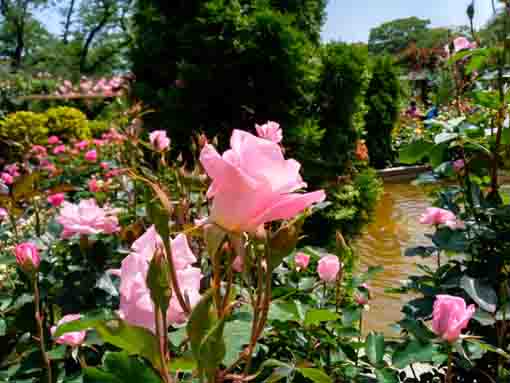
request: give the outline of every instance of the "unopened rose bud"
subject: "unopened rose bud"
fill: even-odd
[[[16,259],[16,261],[23,271],[30,274],[38,270],[40,263],[40,258],[37,247],[32,243],[28,242],[24,242],[16,246],[14,251]]]

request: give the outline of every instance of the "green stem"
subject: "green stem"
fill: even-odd
[[[160,307],[156,305],[155,308],[155,322],[156,336],[158,340],[160,359],[161,366],[159,371],[162,378],[165,383],[172,383],[172,379],[169,373],[166,356],[167,355],[166,342],[166,328],[164,327],[165,319],[162,315]]]
[[[18,243],[19,241],[19,234],[16,222],[16,220],[13,214],[9,213],[9,217],[11,224],[13,228],[14,236],[16,242]]]
[[[452,382],[453,374],[452,376],[453,368],[453,353],[450,347],[448,354],[448,360],[447,371],[445,381],[445,383],[452,383]]]
[[[46,367],[47,373],[47,379],[48,383],[53,383],[51,367],[51,363],[46,352],[45,340],[44,333],[43,320],[41,312],[40,298],[40,294],[38,284],[38,278],[36,273],[33,280],[34,286],[34,297],[35,313],[35,317],[37,324],[39,339],[39,344],[44,363]]]

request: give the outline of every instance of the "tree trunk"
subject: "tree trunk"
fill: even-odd
[[[68,44],[68,37],[70,30],[71,20],[74,9],[75,4],[75,0],[71,0],[71,1],[66,17],[66,19],[64,27],[63,38],[63,42],[64,44]]]

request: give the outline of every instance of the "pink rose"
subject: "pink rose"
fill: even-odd
[[[47,141],[48,143],[48,144],[52,145],[59,144],[61,142],[58,136],[52,135],[54,136],[50,136]]]
[[[475,313],[475,306],[471,305],[466,308],[466,304],[463,298],[446,295],[437,295],[435,302],[434,301],[432,327],[434,332],[445,341],[454,342],[460,337],[461,331],[467,327],[469,321]]]
[[[455,161],[454,161],[452,166],[453,166],[454,171],[458,173],[465,167],[465,163],[463,159],[459,159]]]
[[[33,145],[30,151],[34,154],[41,158],[43,158],[47,156],[47,150],[44,146],[38,145]]]
[[[40,258],[38,250],[36,246],[32,243],[28,242],[24,242],[16,246],[14,250],[16,261],[21,268],[25,271],[29,272],[38,269],[40,262]]]
[[[157,249],[164,251],[162,240],[153,225],[139,238],[132,245],[131,252],[122,262],[120,271],[113,270],[113,273],[119,275],[121,279],[120,288],[120,316],[130,324],[143,327],[155,332],[154,307],[146,281],[149,264]],[[191,306],[195,305],[200,299],[199,289],[202,276],[200,269],[190,266],[197,261],[189,246],[185,234],[179,234],[171,242],[171,248],[179,286],[184,295],[188,297]],[[167,313],[167,318],[170,324],[183,324],[187,318],[174,293],[172,295]]]
[[[258,136],[265,139],[269,140],[275,143],[279,143],[282,141],[283,137],[282,131],[278,123],[269,120],[266,124],[262,125],[255,125]]]
[[[212,178],[212,182],[207,192],[207,197],[213,199],[211,210],[210,219],[223,228],[235,232],[254,232],[264,223],[276,220],[292,218],[313,204],[325,200],[325,194],[323,190],[304,194],[294,192],[306,186],[299,174],[300,164],[294,160],[285,160],[280,146],[273,142],[259,138],[249,133],[235,129],[231,138],[231,148],[220,156],[214,147],[209,144],[205,145],[200,154],[200,160],[208,175]]]
[[[63,193],[56,193],[56,194],[49,195],[47,199],[50,204],[55,207],[57,207],[59,206],[63,203],[65,198],[65,194]]]
[[[56,155],[63,153],[65,153],[67,149],[65,145],[58,145],[53,149],[52,153]]]
[[[107,143],[107,141],[102,139],[94,139],[93,142],[96,146],[100,147],[106,145]]]
[[[85,140],[83,140],[79,142],[74,144],[74,147],[79,150],[83,150],[89,146],[89,141]]]
[[[109,168],[109,164],[105,162],[101,162],[100,165],[100,167],[104,170],[108,170]]]
[[[305,270],[308,266],[310,260],[310,256],[302,252],[298,252],[295,256],[295,262],[297,271]]]
[[[6,218],[8,217],[8,211],[4,208],[0,208],[0,222]]]
[[[322,257],[319,261],[317,270],[319,275],[320,279],[326,282],[335,282],[338,274],[340,270],[340,263],[338,257],[334,255],[329,255]]]
[[[91,150],[86,152],[84,157],[86,161],[92,162],[96,162],[98,157],[97,152],[95,149]]]
[[[13,163],[13,164],[6,165],[4,168],[5,171],[11,175],[11,176],[16,177],[20,176],[19,167],[17,163]]]
[[[454,49],[455,53],[461,51],[461,50],[470,49],[476,48],[476,43],[471,43],[467,38],[463,37],[458,37],[453,41]]]
[[[244,261],[242,257],[238,255],[238,256],[235,257],[233,262],[232,264],[232,268],[234,271],[239,273],[243,271],[244,265]]]
[[[100,187],[99,187],[96,179],[95,178],[91,178],[88,183],[88,187],[90,192],[95,193],[99,191],[100,189]]]
[[[419,221],[421,224],[438,225],[445,225],[453,229],[459,229],[464,227],[462,221],[457,220],[457,217],[451,212],[447,210],[435,207],[431,207],[426,209],[425,213],[421,214]]]
[[[8,185],[13,184],[14,180],[13,176],[10,174],[6,172],[2,173],[1,172],[0,179],[5,183],[3,184]]]
[[[72,347],[76,347],[81,345],[84,341],[86,337],[86,330],[81,330],[83,331],[68,332],[64,334],[56,339],[56,343],[61,344],[68,345]],[[66,323],[78,320],[81,318],[81,314],[69,314],[64,316],[61,320],[58,321],[56,326],[51,326],[51,334],[53,335],[56,331],[59,326]]]
[[[92,235],[102,233],[111,234],[120,230],[117,217],[114,210],[99,207],[94,199],[86,199],[80,201],[78,205],[64,201],[59,215],[55,220],[63,226],[62,238],[69,238],[75,234],[84,235]]]
[[[150,142],[154,148],[158,151],[162,151],[166,150],[169,146],[170,144],[170,140],[167,136],[166,131],[162,130],[158,130],[151,132],[149,136]]]

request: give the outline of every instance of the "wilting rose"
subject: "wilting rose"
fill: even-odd
[[[213,199],[211,210],[210,220],[227,230],[234,232],[254,232],[265,223],[276,220],[292,218],[313,204],[325,200],[325,194],[322,190],[310,193],[295,193],[306,185],[299,174],[300,164],[294,160],[285,160],[280,146],[272,141],[262,139],[244,131],[234,130],[231,139],[231,148],[220,156],[214,147],[209,144],[205,145],[200,154],[200,160],[208,175],[212,178],[212,182],[207,192],[207,197]]]
[[[466,303],[463,298],[447,295],[438,295],[434,303],[433,312],[433,318],[432,327],[434,332],[445,341],[452,342],[456,341],[460,336],[462,330],[466,328],[476,309],[474,305],[470,305],[466,308]]]

